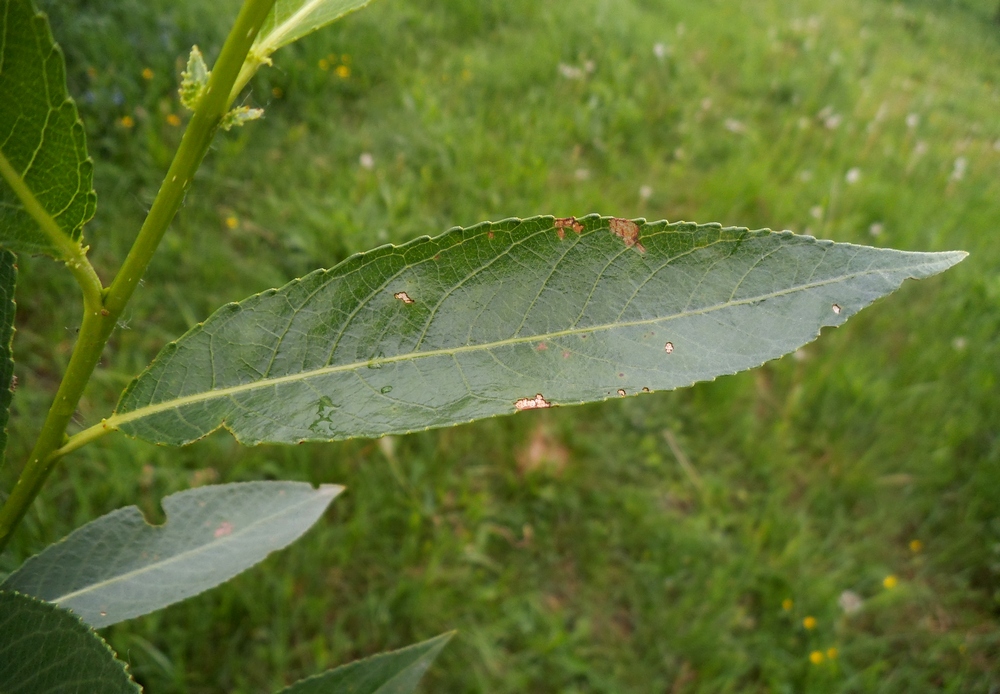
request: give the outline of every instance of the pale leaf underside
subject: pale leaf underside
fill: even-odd
[[[0,586],[1,590],[16,590],[70,609],[93,627],[101,627],[153,611],[216,586],[264,559],[271,552],[286,546],[311,527],[342,488],[328,484],[315,489],[309,484],[293,482],[251,482],[203,487],[182,492],[163,498],[162,506],[167,518],[165,526],[149,526],[136,506],[119,509],[85,525],[25,563]]]
[[[343,439],[441,427],[525,409],[582,403],[682,386],[751,368],[787,353],[814,339],[822,327],[838,325],[874,300],[895,290],[906,279],[933,276],[963,259],[965,253],[913,253],[828,242],[791,234],[707,225],[632,222],[593,215],[579,220],[545,217],[489,223],[355,256],[334,267],[225,307],[171,345],[124,392],[115,415],[102,424],[151,441],[184,445],[224,426],[245,443]]]
[[[92,187],[93,164],[87,154],[84,129],[66,87],[64,57],[53,39],[45,16],[38,12],[29,0],[0,0],[0,150],[37,200],[62,231],[75,242],[80,239],[82,225],[92,217],[96,208],[96,195]],[[19,252],[40,253],[62,258],[57,247],[39,228],[9,184],[0,177],[0,245]]]
[[[268,55],[276,50],[297,40],[308,34],[325,26],[345,15],[368,4],[372,0],[277,0],[271,12],[265,21],[255,41],[253,49]]]

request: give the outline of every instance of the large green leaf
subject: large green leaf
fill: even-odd
[[[251,50],[269,55],[276,50],[297,40],[331,23],[345,15],[368,4],[372,0],[278,0],[262,27]]]
[[[12,344],[15,314],[14,293],[16,281],[16,257],[10,252],[0,249],[0,465],[2,465],[7,441],[7,426],[14,385],[13,380],[13,357]]]
[[[92,217],[96,208],[96,195],[92,187],[92,162],[87,155],[84,129],[74,104],[66,91],[64,56],[53,39],[45,16],[36,9],[30,0],[0,0],[0,152],[29,191],[71,240],[80,242],[82,225]],[[0,244],[12,250],[63,257],[55,243],[41,231],[38,224],[28,213],[12,186],[0,176]]]
[[[339,265],[223,308],[164,350],[123,393],[116,414],[100,425],[155,442],[185,444],[224,426],[244,443],[326,440],[406,432],[553,405],[568,405],[682,386],[760,365],[815,339],[821,327],[837,325],[909,277],[928,277],[960,262],[965,253],[911,253],[821,241],[793,234],[706,225],[634,222],[595,215],[579,220],[547,217],[489,223],[351,257]]]
[[[77,617],[53,605],[13,592],[0,592],[0,693],[9,694],[135,694],[141,691],[107,644]]]
[[[298,538],[315,522],[343,487],[328,484],[314,490],[310,484],[289,482],[251,482],[197,488],[163,498],[162,507],[168,518],[164,527],[149,526],[135,505],[120,509],[87,524],[28,561],[1,585],[0,589],[23,592],[70,609],[93,627],[101,627],[154,611],[222,583]]]
[[[381,654],[343,666],[301,681],[281,690],[280,694],[409,694],[414,691],[423,675],[455,632],[451,632],[399,650]]]

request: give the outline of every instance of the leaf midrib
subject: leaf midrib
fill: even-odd
[[[142,407],[120,414],[114,414],[102,422],[101,427],[116,429],[125,424],[166,411],[259,389],[336,373],[353,371],[375,363],[382,365],[433,357],[453,355],[533,342],[540,339],[550,339],[660,323],[682,318],[706,314],[719,310],[758,302],[794,293],[839,283],[864,276],[884,273],[885,269],[869,270],[842,275],[829,279],[800,285],[735,301],[730,301],[696,310],[684,311],[671,315],[633,321],[624,321],[511,338],[490,342],[402,354],[316,369],[193,394]],[[908,266],[911,270],[937,263],[928,262]],[[902,268],[892,268],[896,271]]]
[[[264,49],[265,53],[269,54],[281,47],[281,39],[285,37],[302,19],[306,17],[317,7],[323,4],[324,0],[309,0],[299,8],[299,9],[280,24],[275,27],[260,44],[260,48]]]
[[[49,601],[57,605],[71,599],[161,568],[181,560],[201,553],[244,535],[263,523],[270,521],[315,501],[317,497],[307,497],[300,502],[283,508],[280,512],[265,517],[259,518],[244,527],[220,538],[215,538],[210,542],[192,549],[173,555],[169,558],[92,584],[86,587],[63,595]],[[337,494],[338,485],[323,485],[313,492],[317,494]],[[171,521],[169,517],[162,528]],[[148,526],[155,530],[157,526]]]

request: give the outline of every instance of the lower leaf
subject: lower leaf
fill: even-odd
[[[0,692],[8,694],[135,694],[142,691],[128,674],[125,664],[118,660],[108,644],[76,616],[51,604],[14,592],[0,592]]]

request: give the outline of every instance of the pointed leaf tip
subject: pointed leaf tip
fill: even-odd
[[[411,694],[416,688],[426,671],[456,632],[452,631],[420,643],[398,650],[375,655],[300,681],[283,690],[278,694],[343,694],[347,692],[354,694]]]
[[[344,487],[326,484],[315,490],[310,484],[293,482],[250,482],[200,487],[168,496],[161,501],[167,520],[162,526],[149,526],[136,506],[119,509],[82,527],[29,560],[5,580],[0,589],[17,590],[73,610],[91,626],[102,627],[156,610],[222,583],[294,541],[313,525]]]
[[[486,417],[680,387],[758,366],[814,340],[823,326],[836,326],[907,280],[938,274],[966,256],[963,252],[915,253],[830,242],[784,232],[591,216],[576,219],[545,217],[487,223],[398,246],[381,247],[221,310],[162,351],[151,366],[126,389],[107,425],[157,443],[185,444],[224,426],[245,444],[370,437],[452,425]]]

